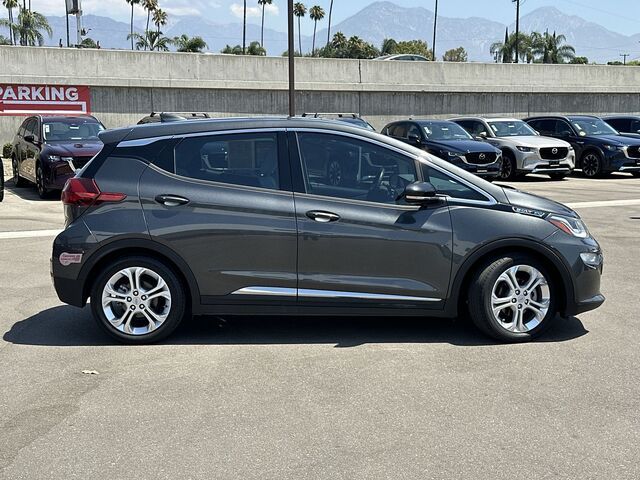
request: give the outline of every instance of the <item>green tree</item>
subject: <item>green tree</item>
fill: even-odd
[[[513,61],[515,44],[510,39],[515,37],[510,37],[507,28],[505,32],[505,38],[503,42],[494,42],[490,47],[490,52],[495,58],[496,63],[498,63],[498,59],[501,58],[503,63],[512,63]]]
[[[391,55],[396,53],[397,47],[398,44],[396,40],[391,38],[385,38],[383,41],[381,51],[381,55]]]
[[[379,50],[369,43],[356,36],[347,39],[341,32],[337,32],[328,46],[318,50],[318,56],[326,58],[341,58],[364,59],[370,59],[378,57],[380,54]]]
[[[86,48],[97,49],[98,47],[97,43],[91,38],[88,37],[83,39],[80,45],[81,47]]]
[[[147,30],[148,33],[150,24],[151,16],[154,11],[159,8],[158,0],[141,0],[141,4],[143,8],[143,9],[147,11],[146,32]]]
[[[134,50],[134,6],[140,4],[140,0],[125,0],[127,4],[131,5],[131,12],[130,29],[130,33],[128,37],[126,38],[131,39],[131,49]]]
[[[222,54],[237,55],[243,55],[243,50],[241,45],[232,46],[227,44],[221,51]]]
[[[446,51],[443,57],[443,61],[452,62],[468,62],[468,55],[463,46],[457,48]]]
[[[262,10],[261,31],[261,40],[260,45],[264,47],[264,27],[265,13],[265,9],[266,5],[271,5],[273,1],[274,0],[258,0],[258,4],[262,6]]]
[[[266,50],[262,47],[258,41],[253,41],[246,50],[246,55],[259,56],[266,56]],[[238,45],[234,46],[226,45],[224,49],[221,50],[221,53],[226,54],[239,55],[243,55],[243,51],[242,46]]]
[[[161,35],[160,28],[167,25],[168,21],[168,14],[160,8],[158,8],[152,12],[152,18],[153,22],[156,27],[156,32]]]
[[[319,6],[313,6],[309,11],[310,17],[314,22],[314,29],[312,45],[312,55],[315,55],[315,46],[317,26],[318,21],[322,20],[325,16],[325,11]]]
[[[20,7],[18,16],[17,23],[10,25],[9,19],[0,19],[0,26],[9,27],[12,32],[14,39],[19,38],[20,45],[25,46],[40,46],[44,45],[44,39],[43,30],[50,38],[52,35],[52,30],[45,16],[37,12]]]
[[[583,56],[577,56],[572,59],[571,60],[569,63],[574,64],[589,64],[589,61],[587,57]]]
[[[161,31],[149,30],[144,36],[136,32],[132,35],[130,35],[131,39],[135,40],[135,46],[137,50],[141,50],[160,51],[169,51],[169,47],[172,43],[172,39],[163,36]]]
[[[300,2],[295,2],[293,14],[297,17],[298,21],[299,46],[299,50],[302,54],[301,33],[301,18],[305,16],[307,12],[307,8],[304,4]]]
[[[171,41],[177,48],[177,52],[194,53],[201,53],[207,46],[206,42],[199,36],[190,37],[185,34],[175,38]]]
[[[407,41],[401,41],[397,43],[394,54],[407,54],[420,55],[426,57],[424,58],[432,59],[433,55],[432,51],[428,47],[427,43],[422,40],[411,40]]]
[[[542,63],[556,64],[571,61],[575,56],[575,49],[572,45],[565,44],[566,38],[563,34],[557,35],[556,32],[549,34],[547,30],[543,35],[537,34],[538,36],[532,47],[533,54],[537,56],[536,61]]]
[[[2,35],[0,35],[0,45],[13,45],[12,40]]]
[[[2,25],[7,27],[9,31],[9,36],[10,44],[16,45],[16,40],[14,34],[14,25],[15,25],[14,21],[13,10],[19,7],[18,0],[3,0],[3,6],[7,9],[8,15],[7,21],[5,25]]]

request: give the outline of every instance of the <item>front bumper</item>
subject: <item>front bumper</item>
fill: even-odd
[[[75,171],[72,169],[67,161],[58,161],[49,163],[49,170],[46,176],[47,181],[45,187],[52,190],[62,190],[69,179],[75,177]]]
[[[617,172],[615,171],[624,172],[635,172],[640,171],[640,158],[633,158],[629,156],[626,150],[612,152],[605,152],[605,163],[603,166],[604,171]]]
[[[541,173],[545,174],[554,173],[564,173],[569,174],[575,169],[575,152],[571,149],[565,158],[556,160],[545,159],[541,158],[539,150],[537,149],[531,152],[517,152],[517,169],[522,172],[529,173]]]
[[[447,161],[458,167],[463,169],[468,172],[483,178],[497,178],[501,169],[501,158],[490,164],[484,165],[472,164],[467,162],[461,157],[449,157]]]

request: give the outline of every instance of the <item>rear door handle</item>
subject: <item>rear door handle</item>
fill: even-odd
[[[175,207],[185,205],[191,201],[188,199],[180,196],[174,195],[159,195],[155,197],[155,201],[168,207]]]
[[[307,217],[317,222],[322,223],[328,223],[338,221],[341,217],[338,215],[330,212],[322,211],[310,211],[306,213]]]

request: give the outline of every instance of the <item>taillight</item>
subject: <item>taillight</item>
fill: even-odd
[[[97,184],[94,179],[82,178],[73,177],[67,181],[61,195],[62,204],[84,207],[107,202],[120,202],[126,198],[126,194],[122,193],[113,193],[101,192]]]

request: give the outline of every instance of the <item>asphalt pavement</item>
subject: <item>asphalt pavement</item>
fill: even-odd
[[[121,346],[104,337],[87,310],[61,305],[49,279],[49,256],[53,235],[63,224],[60,201],[40,201],[33,188],[16,189],[10,180],[0,208],[0,478],[13,479],[459,479],[640,479],[640,351],[637,331],[640,306],[640,179],[618,175],[598,181],[575,177],[557,183],[534,176],[513,185],[567,203],[577,209],[603,247],[606,256],[602,289],[608,300],[601,309],[574,318],[562,319],[540,340],[526,345],[501,345],[484,338],[465,320],[309,318],[201,318],[185,324],[166,343],[150,346]]]

